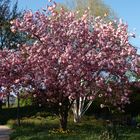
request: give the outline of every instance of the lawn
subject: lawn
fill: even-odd
[[[16,124],[16,120],[12,120],[8,121],[8,125],[13,128],[14,132],[11,135],[11,140],[140,140],[140,128],[136,128],[128,126],[117,126],[113,127],[112,125],[106,125],[108,124],[104,121],[100,119],[96,120],[93,116],[86,116],[83,118],[81,123],[77,124],[73,123],[73,120],[71,116],[69,117],[68,122],[68,130],[65,132],[58,129],[59,127],[59,120],[57,116],[50,116],[49,114],[45,113],[37,113],[37,114],[31,117],[24,117],[21,122],[22,125],[19,128]]]

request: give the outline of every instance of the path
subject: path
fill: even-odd
[[[0,125],[0,140],[10,140],[9,135],[12,131],[9,127],[4,125]]]

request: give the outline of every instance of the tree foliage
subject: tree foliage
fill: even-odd
[[[88,10],[90,15],[97,17],[97,16],[106,17],[106,19],[111,19],[116,18],[116,15],[114,11],[107,5],[101,0],[66,0],[64,5],[70,9],[74,11],[78,11],[78,15],[81,16],[84,14],[85,10]]]
[[[92,17],[88,18],[88,14],[86,11],[81,18],[77,19],[75,12],[66,11],[62,8],[59,13],[56,10],[56,2],[48,6],[46,11],[38,11],[34,13],[27,10],[22,19],[17,19],[12,21],[13,27],[11,28],[14,34],[18,31],[25,33],[32,37],[34,41],[32,46],[25,45],[17,51],[3,50],[0,51],[0,83],[7,88],[14,84],[17,85],[19,84],[24,86],[30,84],[33,86],[36,91],[36,97],[42,96],[42,101],[56,104],[58,107],[62,129],[66,130],[68,112],[71,106],[73,100],[77,99],[80,97],[85,97],[89,99],[102,98],[105,105],[106,104],[111,104],[120,108],[124,104],[129,103],[129,98],[130,90],[129,92],[130,83],[125,73],[129,70],[133,71],[137,74],[138,70],[137,65],[138,61],[138,57],[136,53],[136,49],[129,43],[129,35],[127,30],[128,26],[120,21],[107,22],[98,17],[96,18]],[[100,88],[100,92],[95,92]]]
[[[65,9],[77,12],[77,18],[81,17],[84,13],[86,10],[88,13],[89,17],[92,16],[97,17],[99,16],[103,18],[104,20],[109,21],[113,20],[115,17],[116,19],[115,14],[112,9],[101,0],[70,0],[66,0],[64,6],[63,6]],[[74,122],[79,122],[81,118],[88,109],[94,100],[87,100],[87,98],[85,97],[80,97],[80,98],[74,101],[72,109],[73,110],[74,118]],[[99,92],[99,90],[96,91]]]
[[[15,35],[13,32],[12,33],[10,28],[11,26],[10,21],[17,18],[21,17],[21,12],[18,12],[18,8],[17,7],[18,3],[17,2],[13,5],[12,9],[11,7],[10,0],[1,0],[0,3],[0,49],[7,48],[17,48],[17,45],[22,42],[24,41],[24,40],[21,34],[18,31]]]

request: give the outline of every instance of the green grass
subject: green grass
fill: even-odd
[[[73,123],[73,121],[72,117],[69,117],[68,122],[68,130],[64,132],[59,129],[59,118],[55,116],[45,116],[44,113],[39,113],[36,115],[31,117],[25,118],[22,119],[21,124],[22,124],[19,128],[16,124],[16,120],[12,120],[8,121],[8,125],[12,127],[14,131],[11,135],[11,140],[140,140],[140,129],[138,128],[128,127],[118,126],[114,127],[110,126],[107,127],[105,122],[102,120],[97,120],[93,117],[92,116],[88,116],[84,117],[81,123],[77,124]]]
[[[51,108],[51,110],[46,108],[40,108],[33,106],[29,106],[25,107],[21,107],[20,110],[20,117],[22,117],[21,126],[19,127],[15,124],[17,124],[16,120],[17,116],[17,108],[13,108],[7,109],[9,108],[3,108],[0,112],[0,123],[2,124],[6,124],[6,123],[12,127],[14,131],[11,135],[11,140],[140,140],[140,128],[137,128],[125,126],[115,126],[117,127],[107,126],[107,124],[102,120],[97,120],[92,116],[87,116],[83,118],[81,123],[77,124],[73,123],[73,118],[70,116],[68,120],[68,130],[65,132],[60,130],[59,127],[59,118],[56,116],[54,116],[54,110],[53,113]],[[139,123],[139,115],[137,119]],[[118,118],[120,117],[117,114]]]

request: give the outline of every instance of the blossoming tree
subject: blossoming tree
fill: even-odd
[[[121,22],[105,22],[100,18],[88,17],[88,13],[86,10],[84,15],[77,20],[76,13],[66,11],[62,8],[59,13],[55,12],[56,4],[55,2],[51,5],[47,6],[47,10],[39,11],[33,13],[30,11],[25,12],[23,19],[18,19],[11,22],[13,24],[12,31],[16,33],[16,30],[26,33],[32,38],[31,46],[28,45],[15,52],[10,52],[10,56],[15,56],[11,59],[8,54],[5,56],[1,55],[0,63],[2,74],[0,74],[0,82],[6,85],[10,77],[10,82],[17,81],[22,84],[29,80],[33,83],[36,90],[42,83],[45,90],[44,98],[49,102],[57,104],[59,111],[61,128],[66,131],[68,113],[73,101],[80,98],[85,98],[92,100],[99,96],[103,98],[104,104],[111,104],[120,108],[121,105],[129,102],[129,95],[130,93],[129,88],[130,84],[126,74],[129,69],[137,74],[137,58],[136,49],[131,46],[128,40],[130,37],[127,30],[127,25]],[[14,71],[10,71],[11,67]],[[12,74],[16,71],[16,75]],[[3,51],[0,52],[2,55]]]

